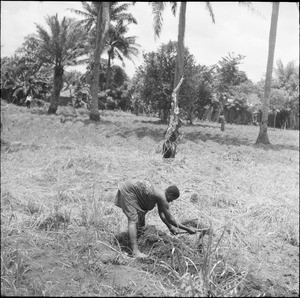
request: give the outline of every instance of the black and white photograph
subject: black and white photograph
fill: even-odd
[[[1,1],[1,296],[62,297],[299,297],[299,2],[252,2],[224,1],[198,2]]]

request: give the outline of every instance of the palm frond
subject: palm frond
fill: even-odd
[[[90,13],[89,13],[79,10],[71,8],[67,8],[67,10],[68,10],[75,13],[76,14],[87,18],[90,17]]]
[[[122,22],[118,22],[115,26],[111,24],[108,32],[106,40],[105,49],[111,59],[119,59],[123,65],[125,57],[133,62],[131,56],[137,56],[139,52],[138,48],[140,45],[136,43],[137,36],[125,36],[128,30],[128,26],[123,24]]]
[[[125,66],[124,59],[124,55],[122,54],[125,54],[118,49],[117,48],[114,54],[114,56],[116,56],[121,62],[123,67]]]
[[[83,10],[69,9],[71,11],[85,18],[82,20],[77,21],[78,23],[79,24],[84,27],[84,29],[88,32],[94,28],[95,26],[97,18],[97,4],[93,2],[90,4],[85,1],[82,1]]]
[[[113,16],[120,13],[121,12],[125,11],[129,8],[130,4],[129,3],[121,4],[120,6],[119,2],[111,2],[111,6],[110,9],[112,13],[111,17],[113,18]]]
[[[120,13],[116,15],[112,21],[122,21],[122,22],[126,21],[128,25],[129,24],[134,23],[132,24],[137,24],[137,20],[133,17],[131,13]]]
[[[38,38],[40,38],[40,40],[42,40],[45,44],[49,45],[50,37],[47,31],[41,26],[35,23],[35,24],[37,28]]]
[[[281,59],[279,59],[276,61],[277,67],[276,69],[275,67],[275,72],[278,77],[283,77],[285,75],[285,71],[283,63]]]
[[[296,68],[295,61],[293,60],[289,62],[288,62],[285,68],[285,76],[287,81],[289,81],[289,79],[290,79],[292,75],[296,73]]]
[[[297,66],[296,65],[294,60],[290,61],[284,67],[284,65],[281,59],[278,59],[276,62],[277,67],[275,68],[274,69],[276,76],[279,81],[284,84],[290,81],[292,77],[294,77],[295,74],[297,77],[299,71]]]
[[[239,4],[244,6],[248,9],[254,14],[264,19],[266,18],[258,11],[254,8],[252,2],[240,2],[239,0]]]
[[[150,2],[150,4],[152,7],[152,12],[154,19],[154,29],[155,37],[159,37],[160,33],[161,33],[163,17],[162,16],[163,11],[165,7],[165,2]]]
[[[205,2],[205,6],[209,13],[213,23],[215,23],[215,18],[212,6],[210,2]]]
[[[86,1],[82,1],[83,9],[89,13],[91,15],[97,16],[98,12],[98,8],[99,2],[91,2],[91,4],[90,4],[87,2]]]
[[[49,17],[48,15],[46,18],[46,22],[49,28],[49,33],[43,28],[40,25],[36,24],[41,56],[48,61],[56,65],[58,64],[63,66],[68,65],[73,65],[77,63],[76,59],[86,53],[86,40],[87,36],[86,34],[74,19],[65,17],[60,22],[57,15]]]
[[[176,15],[177,7],[177,2],[170,2],[171,6],[171,10],[174,16]]]
[[[35,24],[37,28],[38,37],[38,41],[40,45],[41,51],[41,53],[44,53],[45,57],[49,62],[50,59],[52,64],[54,59],[53,52],[52,48],[53,46],[51,40],[51,38],[47,31],[44,28],[37,24]]]

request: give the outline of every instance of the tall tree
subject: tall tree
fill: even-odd
[[[106,89],[110,89],[111,73],[111,64],[113,60],[117,57],[122,63],[124,66],[124,58],[131,60],[133,63],[132,56],[137,56],[139,51],[138,48],[139,45],[136,42],[136,36],[124,36],[128,31],[128,26],[123,24],[123,21],[119,21],[115,26],[111,25],[108,31],[107,38],[105,43],[105,47],[107,51],[108,59],[108,63],[106,81]]]
[[[37,39],[39,46],[39,50],[36,58],[46,63],[54,65],[53,90],[50,101],[48,112],[50,114],[56,113],[58,106],[58,99],[63,83],[63,75],[65,66],[77,64],[77,59],[85,53],[85,46],[86,36],[73,19],[64,17],[61,22],[58,19],[57,13],[55,16],[47,16],[46,21],[51,33],[49,33],[41,26],[36,23],[37,31]]]
[[[182,78],[183,70],[183,65],[182,60],[183,62],[184,36],[185,27],[186,11],[186,2],[181,2],[179,22],[178,39],[177,63],[174,81],[174,88],[177,88],[176,95],[175,93],[173,97],[174,101],[174,105],[172,107],[171,115],[170,120],[173,119],[172,121],[175,123],[177,122],[176,127],[180,127],[180,123],[178,121],[179,118],[175,115],[175,108],[178,112],[178,108],[175,104],[177,101],[177,95],[180,89],[175,86],[178,86],[179,82]],[[154,22],[155,20],[154,27],[155,35],[159,36],[161,30],[162,20],[162,12],[165,6],[163,2],[151,2],[152,6],[152,10],[154,15]],[[213,22],[215,22],[213,10],[210,2],[205,2],[206,8],[209,12]],[[171,8],[174,15],[177,7],[177,2],[171,2]],[[247,6],[250,10],[254,11],[249,2],[238,2]],[[169,131],[172,131],[172,125],[169,126]]]
[[[272,84],[270,96],[270,107],[275,115],[273,125],[281,126],[280,122],[286,122],[289,128],[297,128],[299,121],[299,103],[299,66],[296,66],[294,61],[289,61],[285,66],[280,59],[278,59],[276,64],[277,66],[274,70],[274,80],[272,80]],[[287,115],[285,118],[279,117],[276,124],[276,116],[278,112],[282,115],[284,114]]]
[[[146,107],[154,112],[158,112],[163,123],[168,123],[168,119],[170,114],[171,103],[172,103],[170,94],[172,94],[173,90],[174,76],[176,63],[177,43],[178,42],[170,41],[166,44],[162,44],[156,52],[145,53],[143,56],[145,62],[140,66],[134,79],[134,87],[137,98],[141,98],[143,103]],[[194,103],[198,94],[196,90],[199,85],[199,79],[196,75],[202,72],[202,68],[196,65],[194,56],[185,47],[184,64],[184,75],[185,79],[182,84],[180,95],[181,111],[188,111],[194,107],[189,105]]]
[[[183,75],[184,47],[185,26],[186,20],[186,12],[187,2],[181,2],[180,9],[179,21],[178,30],[177,56],[176,64],[176,68],[174,80],[174,87],[175,89]],[[166,2],[151,2],[152,7],[152,11],[154,18],[154,30],[155,36],[159,37],[161,31],[163,18],[162,20],[162,14],[164,10]],[[211,2],[205,2],[205,7],[208,11],[211,17],[213,24],[215,21],[214,14],[212,9]],[[170,2],[172,12],[175,16],[177,9],[177,2]]]
[[[100,115],[98,107],[98,93],[99,89],[100,59],[102,53],[104,49],[106,35],[109,28],[110,17],[109,8],[109,2],[97,2],[96,4],[98,11],[96,27],[96,42],[94,54],[94,66],[92,71],[92,75],[91,96],[92,96],[91,105],[90,120],[96,121],[100,121]]]
[[[180,87],[183,82],[184,55],[184,37],[185,33],[186,11],[186,2],[181,2],[179,20],[178,33],[177,54],[174,83],[174,89],[172,95],[172,101],[170,113],[170,117],[168,127],[165,135],[165,139],[163,157],[166,158],[170,157],[175,158],[176,151],[179,138],[179,129],[182,124],[182,122],[179,116],[178,99],[179,91]],[[167,154],[167,152],[171,152]]]
[[[173,89],[173,81],[175,69],[176,49],[176,42],[169,41],[169,44],[162,44],[156,52],[145,53],[143,56],[144,60],[144,64],[140,68],[141,72],[138,77],[143,78],[143,86],[141,89],[142,98],[145,99],[145,104],[152,109],[156,111],[161,115],[161,119],[163,123],[167,123],[168,121],[169,110],[171,105],[170,95]]]
[[[24,78],[24,81],[29,79],[30,77],[35,75],[42,67],[45,64],[43,60],[36,58],[42,53],[39,53],[40,50],[38,41],[35,35],[34,34],[30,34],[24,38],[24,42],[21,47],[17,49],[15,53],[20,56],[21,60],[23,63],[24,69],[22,69],[22,74]]]
[[[179,117],[178,98],[179,90],[183,80],[184,56],[184,37],[185,33],[186,13],[186,8],[187,2],[181,2],[180,9],[179,21],[178,32],[177,55],[174,82],[174,90],[172,94],[172,102],[170,114],[169,126],[165,135],[165,146],[169,152],[173,151],[169,157],[175,157],[176,151],[176,140],[178,140],[179,134],[178,130],[182,123]],[[152,8],[154,16],[154,27],[155,35],[159,36],[161,30],[162,20],[162,12],[165,6],[163,2],[152,2]],[[206,7],[209,11],[214,23],[214,15],[210,3],[206,1]],[[170,2],[172,11],[175,16],[177,6],[177,2]]]
[[[269,37],[269,42],[268,59],[267,64],[266,77],[264,89],[264,95],[262,109],[262,117],[260,125],[259,134],[256,141],[256,144],[262,143],[265,144],[270,144],[267,131],[270,97],[272,78],[273,65],[276,40],[277,28],[279,9],[279,2],[273,2],[272,6],[272,10],[271,23]]]
[[[93,72],[92,77],[91,91],[92,97],[90,120],[100,121],[100,115],[98,109],[98,93],[99,89],[100,57],[104,50],[107,35],[111,21],[120,22],[118,21],[126,22],[126,24],[135,23],[136,25],[136,20],[131,14],[126,12],[130,4],[126,3],[121,4],[118,2],[92,2],[90,4],[83,0],[83,11],[71,9],[74,12],[84,17],[84,19],[79,21],[79,24],[83,25],[87,33],[89,33],[90,37],[91,48],[96,50],[92,51],[94,61],[92,71]]]
[[[245,73],[241,71],[239,71],[238,66],[245,57],[246,56],[240,55],[235,56],[230,53],[225,57],[218,61],[218,62],[215,68],[216,73],[215,74],[214,87],[216,98],[216,102],[218,102],[218,108],[217,113],[214,120],[218,120],[220,115],[223,111],[226,104],[229,98],[232,97],[232,88],[246,81],[247,77]]]

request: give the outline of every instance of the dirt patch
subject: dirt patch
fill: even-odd
[[[45,296],[49,295],[54,296],[76,296],[78,292],[82,296],[86,295],[110,297],[113,296],[140,296],[138,297],[151,296],[160,297],[174,294],[174,286],[167,281],[163,281],[162,275],[155,276],[151,273],[164,273],[158,270],[161,267],[153,262],[154,255],[157,259],[157,262],[164,260],[170,264],[168,254],[172,255],[170,243],[165,245],[161,242],[172,238],[157,230],[153,225],[144,230],[146,231],[139,239],[140,246],[143,241],[141,249],[150,252],[153,243],[158,242],[151,255],[151,259],[143,261],[134,259],[128,256],[122,251],[118,251],[116,246],[111,246],[92,239],[88,242],[90,232],[85,231],[86,235],[76,233],[76,237],[68,238],[68,244],[63,245],[58,245],[54,239],[40,239],[39,244],[34,249],[25,244],[20,245],[18,252],[22,258],[22,274],[19,280],[19,290],[18,294],[22,295]],[[128,247],[129,243],[127,233],[122,233],[120,237],[120,245]],[[173,240],[175,248],[179,245],[179,241]],[[30,257],[25,256],[28,249],[30,252]],[[41,248],[47,245],[47,251]],[[159,239],[154,236],[158,233]],[[146,241],[147,237],[151,240]],[[48,232],[50,236],[52,232]],[[85,242],[82,238],[85,237]]]
[[[102,284],[105,284],[108,289],[113,289],[114,293],[120,296],[124,296],[155,297],[159,297],[166,296],[166,292],[167,286],[162,284],[160,277],[155,277],[149,273],[145,271],[140,269],[138,263],[131,263],[131,265],[123,266],[112,265],[108,267],[104,279],[102,280]],[[172,293],[172,289],[168,289],[167,292]]]
[[[170,236],[159,230],[153,225],[148,225],[144,229],[138,237],[138,246],[141,251],[149,255],[149,259],[147,260],[139,261],[145,265],[142,266],[145,270],[157,273],[164,273],[167,271],[176,271],[180,276],[187,272],[193,274],[197,272],[196,266],[201,264],[202,256],[197,245],[197,235],[189,236]],[[128,234],[126,231],[116,236],[117,241],[123,251],[131,254],[130,244]],[[195,237],[194,241],[190,241],[189,237]]]

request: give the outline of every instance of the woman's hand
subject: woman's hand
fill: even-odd
[[[170,233],[173,235],[177,235],[178,233],[176,229],[172,227],[170,228],[169,229]]]
[[[187,228],[186,231],[190,234],[196,234],[197,230],[196,232],[196,229],[192,228]]]

